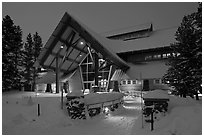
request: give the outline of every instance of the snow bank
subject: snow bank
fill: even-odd
[[[134,109],[129,109],[119,108],[119,111],[111,112],[109,116],[106,116],[102,114],[92,118],[85,120],[72,120],[68,115],[66,108],[62,110],[60,106],[60,94],[53,94],[51,95],[47,94],[43,94],[38,97],[32,95],[32,100],[34,103],[34,105],[26,105],[28,100],[24,101],[22,96],[30,96],[34,93],[24,93],[23,92],[13,95],[3,96],[2,101],[2,134],[7,135],[7,134],[12,135],[56,135],[106,135],[126,135],[130,133],[132,125],[138,114],[138,110]],[[41,114],[38,118],[37,113],[37,105],[39,102],[41,109]],[[118,95],[113,94],[114,97]],[[20,103],[16,104],[16,102],[17,101]]]
[[[154,129],[152,132],[150,129],[150,123],[145,123],[144,121],[144,128],[142,128],[142,118],[141,116],[136,120],[134,125],[133,126],[131,134],[146,134],[146,135],[150,134],[161,135],[161,134],[166,135],[201,135],[202,133],[202,104],[200,101],[196,101],[196,100],[189,97],[185,98],[183,98],[175,96],[169,96],[170,102],[169,100],[169,105],[167,114],[159,120],[155,120],[154,123]]]
[[[163,134],[182,135],[201,135],[202,133],[202,109],[201,105],[196,105],[194,106],[176,107],[172,109],[171,113],[165,117],[160,121],[157,123],[155,123],[156,132],[161,133],[159,134]]]
[[[186,99],[173,96],[170,96],[169,106],[171,109],[163,118],[158,121],[155,121],[154,126],[155,131],[150,131],[150,124],[144,122],[144,128],[141,128],[142,124],[141,117],[141,109],[132,108],[141,105],[140,98],[127,98],[124,103],[125,107],[119,108],[118,111],[111,112],[109,116],[100,115],[92,118],[88,120],[71,120],[68,116],[66,108],[62,110],[60,107],[60,94],[43,94],[38,97],[32,94],[32,101],[33,105],[29,105],[29,98],[23,99],[21,95],[27,96],[31,96],[31,93],[18,93],[20,94],[7,95],[3,95],[2,100],[2,134],[9,134],[20,135],[24,134],[29,135],[35,134],[36,135],[59,135],[63,134],[70,135],[115,135],[124,135],[133,134],[137,135],[141,134],[145,135],[152,134],[182,134],[186,135],[193,134],[201,134],[202,128],[202,103],[198,101],[194,100],[190,98],[186,98]],[[39,103],[41,107],[41,114],[38,118],[37,113],[37,104]],[[119,96],[119,94],[115,93],[113,98]],[[91,98],[94,100],[96,98]],[[100,99],[97,99],[98,102]]]
[[[168,110],[171,111],[173,108],[181,106],[190,106],[195,105],[200,103],[201,102],[197,101],[194,99],[188,96],[186,98],[182,98],[177,96],[169,96],[170,101],[169,102]]]

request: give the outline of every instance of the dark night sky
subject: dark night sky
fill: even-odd
[[[3,2],[2,5],[2,19],[5,15],[9,15],[13,19],[15,24],[20,26],[23,31],[23,38],[25,42],[25,38],[29,32],[33,34],[37,31],[43,39],[44,45],[51,34],[54,30],[58,23],[61,18],[66,11],[78,18],[82,22],[96,32],[101,33],[109,31],[145,23],[152,22],[154,26],[154,29],[156,29],[174,26],[178,26],[181,22],[183,16],[191,13],[197,10],[198,3],[190,3],[184,2],[180,3],[176,2],[172,3],[166,2],[161,3],[157,2],[152,3],[148,2],[130,2],[123,2],[101,3],[97,2],[93,3],[88,2],[84,3],[78,2],[74,3],[69,2],[65,3],[64,2],[54,3],[45,3],[37,2],[35,3],[31,2],[25,3],[27,2],[11,2],[7,3]]]

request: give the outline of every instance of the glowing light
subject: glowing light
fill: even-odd
[[[84,42],[82,41],[80,41],[80,45],[84,45]]]
[[[107,112],[109,111],[108,107],[105,107],[104,111],[105,109],[105,112]]]
[[[41,93],[37,93],[36,91],[36,96],[39,96],[40,94]]]
[[[103,112],[106,114],[104,115],[108,115],[110,110],[109,109],[108,107],[104,107]]]
[[[64,47],[62,44],[60,48],[63,49]]]

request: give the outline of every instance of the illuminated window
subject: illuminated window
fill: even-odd
[[[163,56],[162,54],[163,58],[167,58],[167,54],[163,54]]]
[[[176,57],[177,56],[176,53],[172,53],[173,57]]]
[[[170,57],[172,55],[169,53],[167,53],[167,57]]]
[[[131,84],[131,80],[128,80],[127,84]]]
[[[160,84],[160,79],[156,79],[154,80],[155,84]]]
[[[125,79],[123,82],[122,80],[122,84],[125,85],[126,83]]]
[[[152,56],[147,56],[146,55],[145,60],[151,60],[152,58]]]
[[[162,57],[161,56],[160,54],[158,55],[154,55],[153,57],[154,59],[158,59]]]

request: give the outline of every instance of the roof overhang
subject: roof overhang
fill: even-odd
[[[103,42],[105,38],[101,38],[102,36],[97,35],[86,26],[81,23],[74,18],[66,12],[62,18],[59,23],[42,50],[39,56],[36,64],[38,64],[43,67],[46,68],[52,69],[56,69],[56,60],[57,56],[59,60],[59,66],[60,72],[65,72],[67,75],[77,69],[80,63],[86,56],[89,52],[87,47],[90,47],[96,51],[96,52],[101,54],[107,60],[108,60],[123,70],[127,70],[129,67],[126,63],[117,56],[116,53],[111,52],[107,47],[106,42]]]

